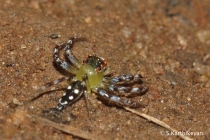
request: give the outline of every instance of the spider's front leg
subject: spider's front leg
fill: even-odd
[[[123,107],[121,106],[127,107],[136,108],[144,105],[141,105],[138,103],[129,99],[120,97],[118,96],[109,94],[107,91],[102,88],[99,88],[97,89],[98,97],[110,104],[111,103],[113,103],[117,105]]]
[[[66,47],[70,45],[72,41],[70,40],[66,43],[60,44],[55,47],[53,55],[55,63],[66,71],[72,73],[72,74],[76,74],[77,70],[77,69],[69,64],[65,61],[59,57],[59,52]]]
[[[86,38],[82,38],[72,37],[74,38],[70,38],[65,44],[65,48],[64,49],[67,57],[72,63],[72,64],[78,68],[83,64],[74,56],[74,55],[71,50],[71,49],[73,46],[75,42],[87,41],[87,39]]]
[[[84,38],[80,38],[74,37],[72,38],[71,38],[65,43],[57,45],[56,46],[54,50],[54,55],[53,53],[54,60],[56,63],[56,64],[60,66],[65,70],[71,73],[76,74],[77,70],[77,69],[69,64],[65,61],[59,57],[59,53],[63,48],[65,51],[65,53],[70,62],[72,62],[72,64],[78,68],[82,65],[80,61],[75,57],[71,51],[71,49],[73,46],[75,42],[85,41],[88,39]]]
[[[67,89],[63,95],[59,100],[58,106],[56,108],[59,110],[61,110],[65,108],[69,105],[70,105],[79,99],[83,94],[85,90],[85,86],[83,82],[79,81],[74,81],[71,83],[72,84],[68,86]]]

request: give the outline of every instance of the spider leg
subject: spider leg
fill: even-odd
[[[105,90],[102,88],[98,88],[97,91],[98,94],[97,94],[100,99],[101,97],[101,99],[106,101],[108,103],[113,103],[117,105],[122,107],[123,106],[135,108],[141,106],[143,106],[138,103],[129,99],[120,97],[115,95],[110,94]]]
[[[83,74],[82,81],[83,81],[84,91],[84,95],[87,109],[89,118],[90,116],[90,105],[88,100],[89,96],[90,93],[88,93],[92,91],[90,90],[88,91],[86,82],[88,82],[88,79],[87,74]],[[88,85],[89,85],[89,84],[88,83]]]
[[[109,82],[111,84],[115,84],[121,82],[123,83],[132,82],[132,81],[138,83],[143,83],[141,79],[143,77],[140,75],[120,75],[122,76],[111,77],[107,77],[103,80],[106,82]]]
[[[50,82],[46,84],[40,88],[41,91],[49,87],[60,83],[61,82],[63,82],[65,80],[69,80],[72,78],[68,77],[62,77],[62,78],[54,80],[53,82]]]
[[[57,45],[56,46],[54,50],[54,54],[53,55],[55,63],[61,67],[66,71],[71,73],[76,74],[77,70],[77,69],[69,64],[65,61],[59,57],[59,54],[60,50],[61,50],[69,44],[66,43]]]
[[[80,38],[72,37],[74,38],[70,38],[65,44],[66,45],[64,49],[67,57],[73,64],[75,66],[78,68],[83,64],[74,56],[74,55],[71,50],[71,49],[73,46],[75,42],[83,41],[87,41],[86,40],[85,38]]]
[[[40,92],[49,87],[53,85],[55,85],[65,80],[69,80],[71,78],[69,77],[62,77],[62,78],[54,80],[53,82],[50,82],[46,84],[39,89],[37,90],[39,91],[37,95],[37,93],[33,94],[33,96],[29,97],[31,98],[24,102],[26,103],[23,104],[27,104],[32,101],[38,98],[44,94],[43,91],[41,94]]]
[[[144,82],[141,80],[142,76],[140,75],[120,75],[122,76],[112,77],[107,77],[102,80],[106,83],[107,90],[108,89],[110,91],[115,92],[124,96],[129,97],[138,96],[143,94],[147,92],[148,90],[148,88],[147,87],[139,86],[132,86],[135,84],[141,84]],[[126,85],[128,86],[125,86]]]
[[[109,85],[108,88],[109,90],[113,92],[116,91],[118,93],[122,94],[123,96],[130,97],[139,96],[145,94],[148,90],[148,88],[146,87],[140,86],[138,87],[122,86],[111,84],[113,85]]]
[[[85,90],[83,89],[85,89],[84,86],[85,86],[83,82],[79,81],[74,81],[71,83],[72,84],[68,86],[67,89],[63,95],[59,100],[59,102],[56,108],[61,111],[61,110],[65,108],[69,105],[70,105],[76,101],[83,95]]]

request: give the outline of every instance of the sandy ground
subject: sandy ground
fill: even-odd
[[[117,0],[113,1],[103,0],[98,1],[94,0],[85,1],[79,0],[52,0],[48,1],[44,0],[0,0],[0,90],[0,139],[14,139],[18,140],[27,139],[64,139],[68,140],[80,138],[60,131],[54,128],[44,125],[35,119],[34,116],[43,117],[59,123],[74,127],[93,135],[108,139],[119,140],[148,139],[180,139],[168,130],[145,119],[115,106],[109,106],[97,99],[97,95],[93,94],[90,98],[90,107],[91,105],[90,117],[88,117],[85,101],[83,98],[71,106],[65,109],[62,113],[55,117],[51,117],[42,112],[56,106],[59,98],[62,96],[63,91],[59,91],[51,92],[42,96],[29,105],[16,109],[16,105],[21,104],[37,93],[38,89],[45,84],[63,76],[59,69],[54,65],[52,56],[55,45],[67,41],[68,38],[75,36],[86,37],[88,42],[77,43],[73,49],[74,54],[82,61],[86,58],[88,54],[96,54],[106,59],[111,70],[116,75],[127,74],[131,73],[134,74],[138,73],[142,75],[145,86],[148,86],[149,90],[146,94],[140,97],[135,97],[134,99],[145,105],[145,108],[137,108],[136,110],[147,114],[161,120],[181,132],[186,132],[186,135],[194,139],[201,139],[205,140],[210,139],[210,1],[204,0],[200,1],[194,0],[133,0],[127,1]],[[62,88],[66,88],[68,84],[65,82],[46,89],[46,91],[50,91]],[[54,39],[50,38],[50,34],[58,34],[60,38]]]

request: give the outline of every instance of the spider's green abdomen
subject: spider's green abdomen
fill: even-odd
[[[91,65],[85,64],[87,65],[83,65],[81,66],[76,74],[76,78],[81,81],[82,81],[82,77],[85,73],[87,75],[89,84],[89,88],[92,88],[98,86],[102,81],[103,77],[103,73],[105,72],[101,71],[103,72],[96,72],[96,71]]]

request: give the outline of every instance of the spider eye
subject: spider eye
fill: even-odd
[[[86,64],[86,60],[83,60],[83,64]]]
[[[98,72],[102,69],[99,67],[97,69],[96,67],[96,72]]]

